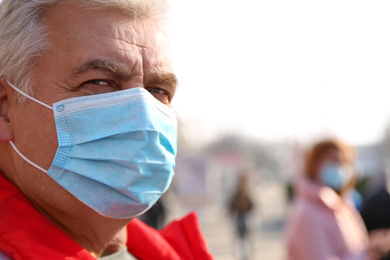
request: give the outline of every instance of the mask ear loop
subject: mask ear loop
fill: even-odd
[[[21,94],[30,99],[36,102],[37,103],[41,104],[41,105],[46,107],[52,110],[53,110],[53,108],[46,104],[40,101],[25,93],[19,89],[17,88],[7,80],[6,81],[9,85],[10,86],[16,91]]]
[[[9,141],[9,142],[13,148],[18,154],[18,155],[28,163],[34,167],[46,173],[47,173],[47,170],[44,169],[33,162],[23,155],[17,148],[12,141]]]
[[[9,141],[9,142],[13,148],[21,158],[34,167],[46,173],[47,173],[47,170],[44,169],[30,160],[26,157],[20,152],[12,141]],[[36,99],[17,88],[7,80],[6,81],[9,85],[12,88],[19,93],[32,100],[52,110],[54,110],[50,106]]]

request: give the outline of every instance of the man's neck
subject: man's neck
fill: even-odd
[[[95,217],[91,219],[91,214],[81,214],[78,216],[90,216],[88,220],[80,217],[76,218],[71,216],[65,216],[60,213],[62,212],[54,212],[46,213],[40,206],[35,205],[41,213],[54,223],[80,245],[88,251],[95,257],[100,257],[112,254],[122,249],[126,245],[127,239],[127,231],[126,226],[132,220],[126,219],[115,219],[104,217],[96,213]]]

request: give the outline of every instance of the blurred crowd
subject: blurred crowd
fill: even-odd
[[[291,201],[284,217],[283,232],[283,241],[284,257],[288,260],[355,260],[390,260],[390,174],[379,188],[375,188],[367,195],[363,196],[357,187],[358,178],[356,166],[357,156],[355,149],[341,140],[333,139],[327,139],[316,143],[308,149],[303,157],[301,173],[294,176],[291,187]],[[231,229],[234,237],[230,250],[235,255],[235,259],[245,260],[258,259],[254,253],[256,244],[251,241],[254,228],[250,221],[256,211],[260,213],[258,199],[252,190],[255,182],[253,173],[246,169],[241,169],[237,174],[224,201],[225,212],[230,220]],[[162,199],[154,207],[139,218],[148,224],[158,229],[163,227],[167,212]],[[198,158],[189,160],[196,165],[196,174],[188,182],[193,188],[200,176],[205,179],[209,173],[205,172],[204,167],[200,167],[202,161]],[[189,193],[190,186],[185,189]],[[199,211],[202,219],[200,206]]]

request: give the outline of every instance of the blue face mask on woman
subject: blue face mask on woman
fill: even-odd
[[[21,91],[8,82],[11,87],[28,98],[40,104],[53,110],[54,114],[59,146],[54,159],[50,167],[47,171],[24,156],[11,141],[11,145],[15,150],[25,161],[46,173],[60,185],[85,204],[100,214],[108,217],[121,219],[135,217],[143,213],[151,207],[169,187],[174,174],[175,158],[177,150],[177,125],[176,118],[172,110],[154,98],[149,92],[142,88],[136,88],[103,94],[85,96],[67,99],[53,104],[53,108],[47,105]]]
[[[339,191],[343,189],[351,180],[353,175],[352,169],[350,167],[342,165],[342,164],[331,162],[329,162],[325,164],[320,168],[319,177],[321,183],[335,190],[335,191]]]

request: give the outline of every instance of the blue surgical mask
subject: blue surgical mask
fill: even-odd
[[[67,99],[56,103],[51,107],[41,102],[21,91],[8,82],[10,86],[27,97],[53,110],[57,132],[59,146],[54,159],[50,167],[47,171],[21,154],[14,144],[10,142],[15,151],[27,162],[45,172],[60,185],[85,204],[100,214],[108,217],[120,219],[136,217],[144,212],[152,206],[168,188],[174,174],[175,158],[177,150],[177,125],[176,118],[172,110],[153,97],[149,92],[142,88],[136,88],[103,94],[85,96]]]
[[[339,164],[338,163],[328,162],[323,165],[320,170],[319,176],[321,183],[335,190],[335,191],[339,191],[343,189],[351,180],[353,175],[352,169],[350,167]]]

